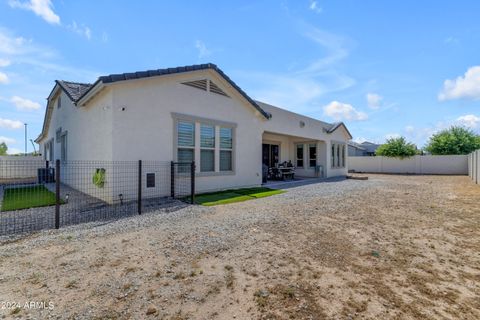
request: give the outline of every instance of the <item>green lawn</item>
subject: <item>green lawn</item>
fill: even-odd
[[[5,189],[4,194],[3,202],[1,207],[1,211],[7,211],[23,209],[37,207],[49,206],[55,204],[55,194],[46,189],[44,186],[27,186],[29,187],[24,187]]]
[[[271,196],[276,194],[280,194],[286,191],[272,189],[261,187],[257,187],[255,188],[249,188],[229,190],[212,193],[199,194],[195,196],[195,203],[200,204],[206,206],[211,206],[245,201],[260,198]]]

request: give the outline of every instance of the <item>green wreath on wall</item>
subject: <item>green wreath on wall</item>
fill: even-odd
[[[97,168],[93,176],[92,180],[93,184],[99,188],[103,188],[105,183],[105,176],[106,170],[103,168]]]

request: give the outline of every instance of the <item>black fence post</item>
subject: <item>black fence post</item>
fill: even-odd
[[[60,224],[60,160],[58,159],[56,160],[55,169],[55,192],[56,196],[55,215],[55,228],[59,230]]]
[[[138,165],[138,205],[138,214],[140,215],[142,211],[142,160],[139,160]]]
[[[49,160],[46,160],[46,169],[49,169]]]
[[[175,196],[175,173],[174,175],[175,168],[175,164],[172,160],[171,163],[171,169],[170,167],[171,175],[171,182],[170,186],[171,192],[171,197],[174,198]]]
[[[194,204],[195,202],[195,161],[192,161],[191,166],[191,204]]]

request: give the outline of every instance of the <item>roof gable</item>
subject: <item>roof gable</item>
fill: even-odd
[[[161,69],[142,71],[130,73],[114,74],[99,77],[95,83],[86,89],[83,93],[75,102],[81,104],[83,103],[82,99],[88,98],[88,95],[101,85],[109,84],[121,81],[141,79],[152,77],[168,75],[201,70],[207,70],[209,69],[214,71],[227,82],[252,106],[264,117],[268,119],[272,116],[264,110],[251,98],[232,80],[218,67],[214,64],[208,63],[204,64],[187,66],[172,68]]]
[[[331,128],[327,130],[327,133],[332,133],[338,129],[341,128],[345,131],[348,137],[348,139],[352,139],[353,137],[350,133],[346,126],[343,122],[337,122],[339,123],[334,123]]]

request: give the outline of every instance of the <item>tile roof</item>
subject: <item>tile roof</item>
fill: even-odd
[[[332,127],[327,130],[327,133],[332,133],[338,128],[343,126],[346,131],[350,137],[350,140],[353,137],[349,131],[346,126],[343,122],[337,122],[332,125]]]
[[[218,67],[212,63],[205,64],[201,64],[171,68],[159,69],[118,74],[112,74],[104,76],[100,76],[94,84],[86,84],[63,81],[56,81],[67,93],[74,102],[78,102],[83,97],[98,84],[101,83],[105,84],[128,80],[145,78],[193,71],[211,69],[215,71],[229,83],[236,90],[256,109],[268,120],[272,115],[264,110],[251,98],[232,80]]]
[[[56,82],[66,93],[72,101],[77,102],[92,86],[92,84],[84,83],[80,83],[61,80],[57,80]]]

